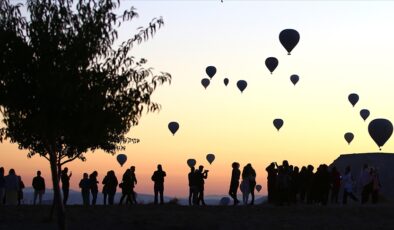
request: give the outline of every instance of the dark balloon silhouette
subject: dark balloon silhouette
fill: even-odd
[[[225,86],[227,86],[229,82],[229,80],[230,79],[226,78],[222,81],[224,81]]]
[[[365,122],[367,118],[368,118],[370,114],[369,110],[365,109],[362,109],[360,112],[360,116],[362,117]]]
[[[124,154],[118,154],[117,156],[117,160],[120,165],[123,166],[123,165],[127,160],[127,156]]]
[[[206,73],[209,77],[210,78],[212,79],[214,75],[215,75],[217,70],[216,71],[216,67],[212,66],[208,66],[207,68],[206,66]]]
[[[289,56],[290,54],[291,56],[291,52],[295,47],[298,43],[300,39],[300,35],[299,34],[296,30],[292,29],[286,29],[282,31],[281,31],[279,35],[279,38],[280,42],[287,51]]]
[[[245,90],[247,86],[247,82],[244,80],[240,80],[237,82],[237,86],[238,88],[241,92],[241,93]]]
[[[265,64],[266,66],[269,70],[271,74],[272,74],[275,69],[277,68],[278,64],[278,59],[274,57],[269,57],[265,60]]]
[[[348,98],[349,102],[352,104],[353,108],[359,100],[359,96],[355,93],[353,93],[349,95]]]
[[[391,136],[393,132],[393,127],[392,123],[389,120],[381,118],[379,119],[375,119],[370,122],[368,127],[368,131],[371,137],[375,142],[378,146],[380,150],[383,145],[388,141]]]
[[[262,188],[263,187],[259,184],[257,185],[255,186],[257,187],[255,187],[258,192],[260,192]]]
[[[290,78],[291,81],[295,86],[299,80],[299,76],[294,74],[295,75],[291,75]]]
[[[275,127],[278,131],[280,130],[284,123],[285,122],[281,119],[274,119],[273,123]]]
[[[210,82],[211,81],[207,78],[203,78],[201,81],[201,83],[205,89],[209,86]]]
[[[207,160],[211,165],[212,163],[215,159],[215,155],[213,154],[207,154],[206,157]]]
[[[348,144],[350,145],[350,144],[354,138],[354,134],[350,132],[348,132],[344,134],[344,137]]]
[[[188,158],[187,163],[189,167],[194,167],[196,164],[196,160],[194,159],[189,159]]]
[[[175,135],[175,134],[179,128],[179,124],[178,123],[173,121],[174,122],[170,122],[168,125],[168,127],[172,134]]]

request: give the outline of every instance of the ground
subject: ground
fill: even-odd
[[[227,207],[219,206],[197,207],[189,207],[170,204],[159,206],[149,205],[127,206],[117,206],[107,207],[101,206],[93,207],[71,206],[67,207],[67,220],[69,229],[92,229],[96,230],[105,229],[195,229],[203,230],[208,229],[226,229],[316,229],[320,230],[327,229],[394,229],[394,205],[355,205],[347,206],[333,205],[325,207],[313,205],[309,206],[303,205],[284,207],[280,207],[267,205]],[[20,207],[0,207],[0,229],[9,229],[13,230],[20,229],[56,229],[56,223],[45,220],[51,208],[47,206],[22,206]]]

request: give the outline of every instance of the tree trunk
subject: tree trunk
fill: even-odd
[[[51,169],[53,186],[54,198],[54,204],[56,209],[57,215],[58,228],[62,230],[66,230],[65,211],[64,206],[62,201],[62,197],[60,192],[59,179],[58,174],[61,172],[58,172],[57,158],[57,154],[54,151],[52,147],[51,150],[49,154],[50,156],[50,165]]]

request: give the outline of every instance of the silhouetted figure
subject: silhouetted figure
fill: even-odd
[[[108,203],[109,205],[113,205],[114,201],[114,196],[115,196],[118,183],[118,181],[114,172],[114,171],[110,170],[112,171],[108,171],[102,182],[103,186],[104,204],[105,206],[107,203],[107,197],[108,199]]]
[[[358,201],[358,199],[354,196],[353,191],[353,187],[354,181],[351,173],[351,169],[350,166],[347,166],[345,170],[345,174],[342,179],[344,187],[343,201],[343,205],[347,203],[347,198],[348,196],[354,200],[354,201]]]
[[[278,167],[278,173],[276,181],[277,183],[276,187],[278,192],[278,203],[279,205],[283,205],[285,202],[288,206],[290,203],[289,197],[290,183],[290,177],[288,173],[285,169],[283,165],[282,165]]]
[[[72,173],[71,171],[69,175],[68,173],[68,169],[69,168],[65,167],[62,172],[61,175],[62,188],[63,194],[63,204],[66,205],[67,203],[68,198],[69,194],[70,179],[72,175]]]
[[[97,198],[98,192],[98,183],[99,183],[97,179],[98,174],[97,171],[95,171],[89,176],[90,184],[90,189],[92,196],[92,205],[96,205]]]
[[[328,170],[328,166],[324,164],[323,164],[319,166],[317,171],[315,175],[316,193],[317,191],[316,197],[318,202],[323,205],[327,205],[331,181],[330,175]]]
[[[313,173],[314,168],[312,165],[308,165],[307,167],[306,176],[306,196],[307,203],[310,204],[314,202],[315,200],[315,196],[314,179],[314,171]]]
[[[197,204],[198,198],[198,187],[197,182],[195,168],[190,166],[191,170],[188,175],[189,189],[189,197],[188,202],[189,200],[189,206],[191,206],[193,204]]]
[[[4,204],[5,192],[5,180],[4,175],[5,177],[5,171],[3,167],[0,167],[0,206]]]
[[[267,182],[268,198],[268,203],[274,203],[276,195],[276,181],[277,173],[276,164],[277,163],[273,162],[266,168],[267,174]]]
[[[300,186],[299,169],[296,165],[291,171],[290,174],[290,201],[293,203],[297,203],[297,196],[299,192]]]
[[[135,204],[137,204],[137,199],[136,201],[137,196],[135,191],[134,190],[135,185],[137,184],[137,180],[135,172],[135,166],[131,166],[130,169],[131,171],[130,176],[131,174],[132,186],[132,192],[131,196],[132,200],[134,203]]]
[[[15,173],[15,170],[10,168],[9,173],[6,177],[5,175],[5,190],[6,196],[5,194],[6,200],[6,204],[9,205],[17,205],[18,203],[18,193],[20,185],[20,181],[18,177]]]
[[[81,192],[83,201],[83,205],[85,206],[89,206],[90,204],[90,190],[91,186],[89,178],[87,173],[84,173],[83,176],[83,180],[82,178],[79,184],[80,189],[81,187]]]
[[[200,165],[198,170],[196,172],[196,180],[198,189],[198,193],[197,204],[198,206],[201,202],[202,205],[207,205],[205,204],[204,195],[204,187],[205,181],[203,180],[207,179],[209,170],[204,170],[204,166]]]
[[[43,177],[41,175],[41,171],[37,171],[37,176],[33,178],[32,182],[32,186],[34,190],[34,197],[33,204],[36,205],[37,198],[38,196],[38,204],[42,205],[42,197],[45,192],[45,181]]]
[[[250,184],[249,184],[250,182],[248,178],[243,178],[240,185],[240,189],[242,193],[242,197],[243,203],[244,205],[248,205],[248,203],[250,192]]]
[[[339,191],[341,183],[341,176],[336,167],[334,166],[331,171],[331,203],[335,203],[338,204]]]
[[[307,191],[307,180],[308,182],[307,175],[307,168],[304,166],[303,166],[299,174],[299,192],[300,198],[299,198],[302,203],[304,204]]]
[[[22,203],[24,199],[24,195],[23,190],[25,187],[24,182],[22,180],[21,176],[18,176],[19,183],[18,198],[18,206]]]
[[[378,170],[376,168],[374,169],[370,169],[373,171],[371,172],[372,178],[372,182],[373,186],[372,191],[372,203],[375,204],[378,202],[379,193],[380,187],[381,189],[381,184],[380,182]]]
[[[163,194],[164,192],[164,177],[166,177],[166,175],[165,171],[162,170],[162,166],[159,164],[157,167],[157,171],[154,172],[151,178],[154,183],[154,196],[155,194],[154,200],[154,204],[158,204],[158,196],[160,193],[160,204],[164,204]]]
[[[254,192],[256,184],[256,173],[251,164],[249,163],[243,168],[242,175],[242,179],[244,180],[248,180],[249,184],[249,190],[252,199],[250,204],[253,205],[254,203],[254,199],[255,197]]]
[[[232,172],[230,185],[229,194],[231,198],[232,196],[234,203],[234,205],[236,205],[240,202],[239,201],[237,198],[237,192],[239,185],[239,181],[241,172],[240,172],[239,168],[240,166],[238,162],[234,162],[233,164],[232,162]]]
[[[363,204],[367,202],[372,191],[373,186],[372,181],[371,173],[369,169],[367,164],[364,164],[363,168],[360,174],[359,179],[358,181],[362,189],[361,198],[361,203]]]
[[[119,185],[122,190],[122,195],[120,201],[120,206],[123,202],[124,198],[126,198],[126,204],[133,204],[133,197],[132,199],[133,193],[133,184],[131,172],[131,169],[127,169],[125,173],[123,174],[122,181]]]

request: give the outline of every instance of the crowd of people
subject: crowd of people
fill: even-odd
[[[286,205],[299,203],[327,205],[329,202],[338,204],[340,187],[343,186],[342,204],[346,204],[349,198],[357,202],[361,200],[362,204],[367,203],[371,197],[372,203],[378,203],[380,184],[378,170],[365,164],[356,182],[353,177],[350,166],[346,167],[343,176],[335,166],[330,168],[324,164],[320,165],[315,172],[312,165],[304,166],[300,169],[296,166],[290,165],[285,159],[280,166],[275,161],[267,167],[267,202],[271,204]],[[131,166],[124,173],[120,182],[118,180],[113,170],[107,172],[102,181],[103,205],[113,205],[118,186],[121,190],[121,197],[118,204],[137,204],[136,193],[133,188],[138,184],[135,172],[135,166]],[[245,205],[253,205],[255,201],[256,177],[256,172],[250,163],[245,166],[241,172],[239,163],[233,162],[232,167],[229,195],[233,200],[234,206],[240,203],[237,196],[238,187],[242,193],[242,200]],[[4,167],[0,167],[0,204],[19,205],[23,199],[23,190],[25,186],[20,176],[16,174],[14,169],[10,169],[6,177]],[[204,198],[204,187],[205,181],[208,177],[208,170],[204,170],[204,166],[200,165],[197,170],[192,166],[188,175],[189,193],[188,202],[190,206],[206,205]],[[96,205],[99,189],[98,172],[94,171],[90,175],[85,172],[79,183],[84,206]],[[162,169],[162,165],[158,165],[151,178],[154,184],[154,204],[164,204],[164,179],[167,173]],[[41,176],[41,172],[37,170],[37,174],[32,181],[32,187],[34,191],[34,197],[33,204],[42,204],[42,198],[45,193],[45,179]],[[63,194],[63,204],[67,204],[72,173],[65,167],[61,172],[60,176]],[[360,200],[355,194],[355,188],[361,189],[361,195]]]

